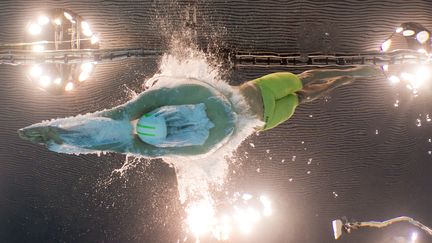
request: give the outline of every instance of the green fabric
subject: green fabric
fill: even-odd
[[[293,114],[299,102],[296,92],[302,89],[302,82],[296,75],[288,72],[278,72],[261,77],[252,81],[259,87],[262,95],[264,106],[264,117],[265,125],[263,130],[267,130],[272,128],[289,119]]]

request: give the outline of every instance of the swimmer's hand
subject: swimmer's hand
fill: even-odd
[[[22,129],[19,129],[18,132],[19,135],[22,139],[30,141],[34,143],[43,144],[55,143],[58,144],[63,144],[63,140],[61,139],[59,134],[62,132],[64,133],[69,131],[56,127],[50,126],[33,126],[35,127],[30,126]]]

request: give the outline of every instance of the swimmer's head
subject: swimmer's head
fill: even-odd
[[[165,119],[163,117],[147,114],[141,117],[138,121],[136,127],[136,132],[139,138],[144,142],[150,144],[155,145],[165,140],[167,133],[167,128]]]

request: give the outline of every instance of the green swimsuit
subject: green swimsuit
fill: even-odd
[[[302,83],[297,75],[287,72],[279,72],[266,75],[252,81],[260,88],[260,89],[264,105],[264,117],[265,125],[263,130],[267,130],[272,128],[289,119],[293,114],[299,102],[296,92],[302,89]]]

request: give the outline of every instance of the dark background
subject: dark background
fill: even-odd
[[[274,201],[275,215],[257,228],[253,235],[245,237],[234,236],[231,242],[333,242],[331,220],[344,216],[358,220],[383,220],[403,215],[410,216],[432,226],[432,156],[427,153],[432,150],[432,123],[425,122],[425,115],[432,113],[432,93],[430,88],[421,90],[419,97],[414,97],[405,89],[392,86],[383,78],[357,80],[354,84],[338,89],[325,98],[299,108],[293,118],[276,129],[250,137],[237,151],[237,162],[233,164],[226,190],[230,192],[243,191],[257,194],[266,193]],[[37,90],[25,77],[25,68],[1,65],[0,73],[0,242],[172,242],[183,241],[184,233],[181,224],[184,213],[178,198],[174,169],[158,160],[144,162],[121,177],[111,172],[124,163],[124,156],[116,155],[94,156],[74,156],[53,153],[42,147],[19,139],[15,130],[41,120],[80,114],[114,106],[128,100],[127,87],[139,92],[141,82],[156,72],[159,59],[123,61],[119,63],[99,65],[91,79],[74,92],[65,96],[52,96]],[[399,24],[413,20],[432,30],[432,1],[383,0],[375,1],[188,1],[176,2],[154,1],[4,1],[0,1],[0,43],[21,43],[27,21],[40,11],[58,7],[70,9],[88,20],[93,30],[101,35],[102,48],[119,47],[143,47],[151,49],[168,49],[170,32],[192,25],[197,31],[196,43],[202,48],[209,46],[234,47],[240,50],[284,52],[364,52],[377,49]],[[345,236],[338,242],[407,242],[414,228],[407,224],[398,224],[382,230],[362,229]],[[228,71],[232,85],[272,72],[284,70],[299,73],[300,69],[242,68]],[[197,12],[197,23],[186,22],[187,16],[195,8]],[[419,242],[432,242],[431,237],[419,232]],[[422,127],[415,126],[419,116],[422,120]],[[393,106],[396,99],[401,100],[398,109]],[[313,159],[312,164],[306,164],[309,158]]]

